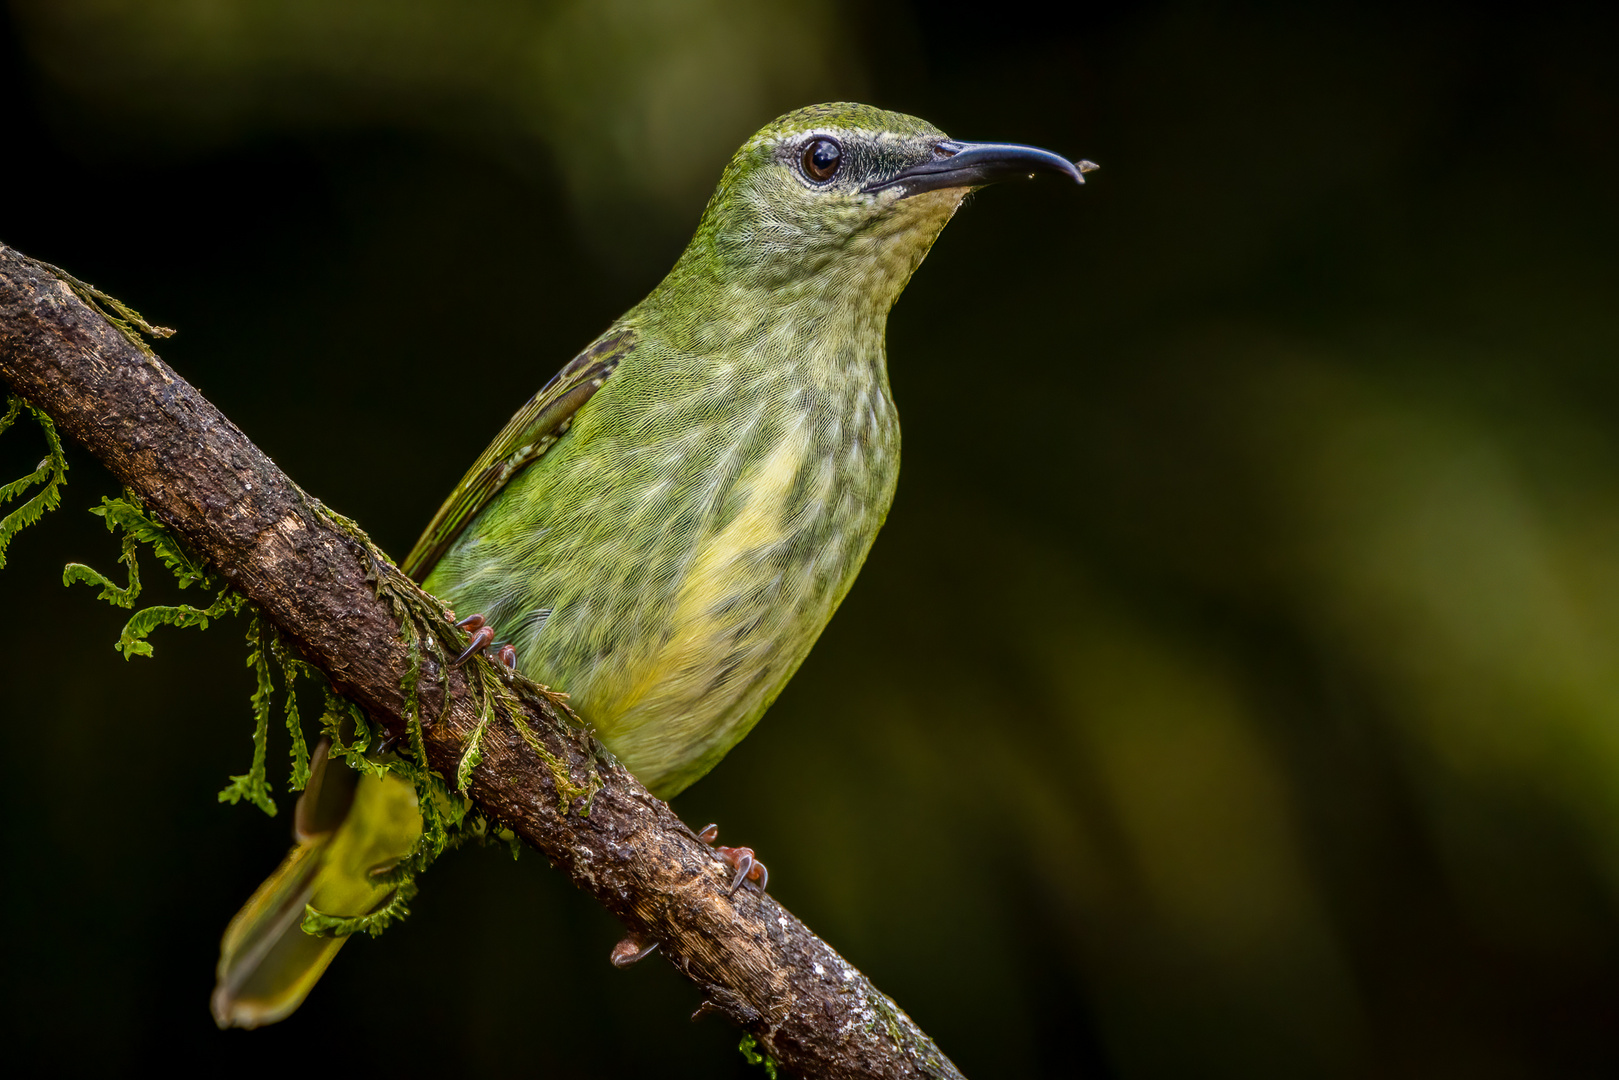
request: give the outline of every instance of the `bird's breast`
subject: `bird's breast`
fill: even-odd
[[[704,770],[748,730],[802,660],[847,591],[884,518],[893,493],[898,450],[891,406],[883,400],[833,412],[809,409],[793,417],[736,472],[734,481],[710,491],[711,511],[702,517],[663,617],[621,679],[604,679],[585,708],[606,742],[649,784],[666,774]]]
[[[519,475],[457,541],[428,580],[429,588],[462,614],[481,613],[515,648],[524,674],[569,693],[577,710],[612,750],[656,793],[672,794],[703,773],[746,733],[796,669],[846,593],[885,518],[898,474],[898,424],[882,373],[877,359],[837,377],[812,377],[778,364],[675,363],[688,353],[641,367],[642,356],[626,360],[547,455]]]

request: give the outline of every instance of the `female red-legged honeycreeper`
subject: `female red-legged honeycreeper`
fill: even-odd
[[[843,102],[804,108],[775,120],[749,139],[730,161],[690,243],[664,281],[552,378],[509,422],[440,509],[402,566],[479,630],[474,645],[495,644],[526,676],[564,691],[601,740],[653,793],[668,799],[705,774],[753,727],[798,667],[849,589],[889,510],[898,474],[900,434],[886,369],[887,313],[969,190],[1006,178],[1048,170],[1081,182],[1091,165],[1028,146],[957,142],[919,118]],[[307,936],[299,928],[306,904],[332,914],[364,914],[388,898],[367,872],[408,855],[421,831],[414,790],[397,777],[361,778],[322,759],[297,814],[299,845],[226,930],[213,1005],[220,1026],[272,1023],[295,1010],[344,939]]]

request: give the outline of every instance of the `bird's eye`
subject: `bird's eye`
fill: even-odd
[[[818,137],[807,144],[802,151],[801,166],[806,176],[817,183],[825,183],[835,175],[841,163],[842,151],[837,141],[828,137]]]

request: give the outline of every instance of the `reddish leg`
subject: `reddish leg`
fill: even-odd
[[[714,845],[717,837],[717,824],[710,824],[698,833],[698,838],[708,844],[715,846],[715,851],[735,872],[727,893],[734,894],[746,880],[754,883],[762,893],[767,889],[768,871],[764,864],[757,859],[753,850],[747,847],[730,847]]]

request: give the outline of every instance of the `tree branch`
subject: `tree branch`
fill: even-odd
[[[375,575],[438,615],[438,641],[457,641],[438,604],[386,563],[376,564],[359,537],[302,490],[186,381],[86,305],[46,267],[0,244],[0,376],[142,497],[148,509],[203,555],[349,697],[395,734],[404,734],[411,655]],[[895,1004],[774,900],[749,887],[727,896],[730,869],[585,732],[559,718],[537,694],[514,700],[545,756],[531,747],[503,708],[488,730],[468,791],[478,810],[511,829],[622,920],[632,934],[659,943],[664,956],[699,987],[706,1002],[755,1036],[761,1048],[790,1072],[819,1078],[960,1077],[954,1066]],[[428,653],[420,661],[426,755],[435,771],[452,778],[479,714],[469,684],[475,666],[444,672]],[[589,802],[578,793],[596,785]]]

